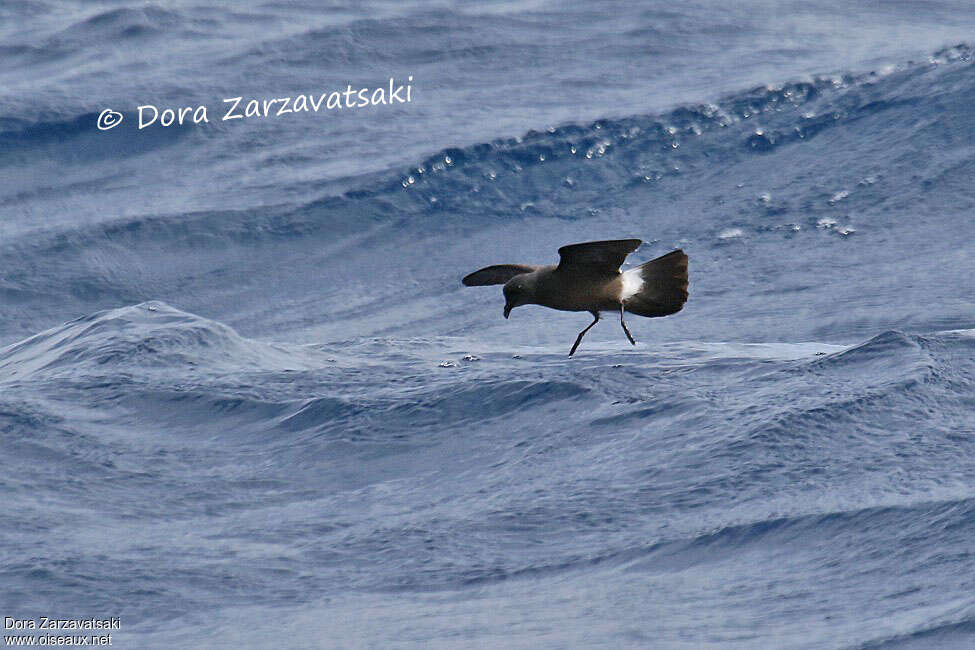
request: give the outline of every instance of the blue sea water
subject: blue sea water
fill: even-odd
[[[967,2],[553,2],[265,2],[6,0],[0,4],[0,314],[0,617],[121,617],[113,645],[128,648],[975,648],[975,65],[975,6]],[[499,262],[551,263],[565,243],[619,237],[644,238],[636,263],[681,246],[690,256],[690,300],[680,314],[660,319],[629,318],[635,349],[610,319],[592,330],[572,360],[565,353],[589,316],[525,307],[503,320],[500,288],[462,288],[463,274]],[[221,121],[224,98],[264,99],[405,82],[412,75],[413,100],[399,105]],[[137,128],[137,106],[209,107],[209,124]],[[126,116],[119,128],[99,132],[95,120],[108,107]]]

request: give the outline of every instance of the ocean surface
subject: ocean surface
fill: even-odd
[[[904,649],[975,648],[975,5],[969,2],[717,1],[614,3],[599,0],[286,2],[3,0],[0,20],[0,617],[120,618],[112,645],[124,648],[532,648]],[[500,262],[552,263],[563,243],[642,237],[635,264],[681,246],[690,257],[690,299],[679,315],[658,319],[629,318],[633,348],[611,318],[594,328],[571,360],[567,350],[590,316],[525,306],[504,321],[500,287],[465,288],[461,276]],[[408,82],[411,102],[221,121],[227,98],[270,99]],[[137,128],[137,106],[208,108],[208,123]],[[125,116],[115,129],[95,128],[106,108]]]

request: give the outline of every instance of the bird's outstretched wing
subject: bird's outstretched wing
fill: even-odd
[[[465,286],[484,286],[489,285],[504,284],[514,276],[535,271],[539,267],[527,265],[504,264],[500,265],[495,265],[483,268],[464,277],[462,281]]]
[[[560,261],[558,267],[559,271],[584,270],[590,273],[594,271],[615,276],[627,255],[636,250],[643,243],[638,239],[625,239],[582,243],[563,246],[559,249]]]

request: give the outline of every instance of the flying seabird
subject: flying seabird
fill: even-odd
[[[680,248],[622,273],[619,269],[628,254],[636,250],[642,243],[640,239],[628,239],[579,243],[559,248],[560,261],[558,265],[537,266],[514,264],[493,265],[468,274],[462,281],[465,286],[480,286],[502,284],[506,302],[503,313],[506,319],[513,308],[528,304],[536,304],[563,311],[588,311],[594,316],[594,321],[579,333],[569,353],[574,354],[583,337],[600,319],[600,311],[619,312],[621,325],[629,341],[635,345],[624,319],[625,311],[647,317],[663,317],[680,311],[688,297],[688,257]]]

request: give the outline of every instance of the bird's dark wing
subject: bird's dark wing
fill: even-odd
[[[627,255],[636,250],[643,243],[638,239],[628,239],[626,240],[613,240],[581,243],[564,246],[559,249],[560,259],[558,270],[563,271],[576,269],[615,275],[624,261]]]
[[[537,266],[508,264],[495,265],[480,269],[464,277],[462,281],[465,286],[484,286],[489,285],[504,284],[514,276],[532,272],[538,268]]]

